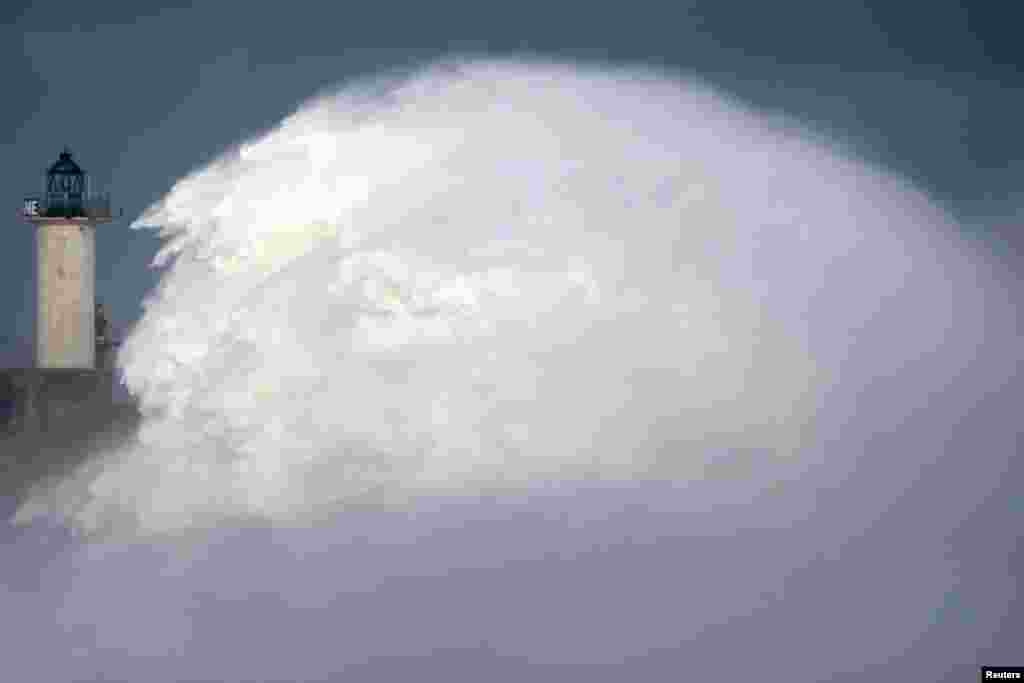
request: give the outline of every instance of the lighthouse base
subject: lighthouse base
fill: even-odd
[[[133,401],[114,401],[114,372],[109,370],[0,369],[0,495],[17,495],[36,481],[68,471],[103,446],[132,436],[139,421],[139,413]]]

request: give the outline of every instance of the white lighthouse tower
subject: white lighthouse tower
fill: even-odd
[[[91,192],[89,179],[66,148],[45,174],[43,194],[26,198],[20,211],[21,217],[34,227],[36,268],[36,311],[34,367],[0,368],[0,435],[23,434],[34,440],[31,447],[20,450],[25,454],[42,453],[48,448],[64,448],[101,430],[115,427],[131,429],[138,416],[133,404],[117,407],[113,400],[114,373],[113,360],[116,346],[103,307],[95,304],[96,227],[113,220],[109,197]],[[0,457],[6,448],[0,443]]]
[[[43,196],[26,198],[22,217],[35,227],[36,247],[36,311],[35,366],[40,369],[96,369],[95,248],[95,233],[97,226],[112,221],[109,196],[92,194],[88,176],[74,161],[69,150],[65,149],[46,174]]]

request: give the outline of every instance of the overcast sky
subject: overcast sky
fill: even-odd
[[[27,362],[32,322],[31,231],[13,216],[24,194],[38,189],[43,171],[66,143],[98,185],[109,188],[126,218],[100,230],[96,289],[122,327],[136,318],[143,295],[156,280],[146,267],[157,246],[153,237],[128,230],[126,224],[181,176],[231,143],[271,126],[309,94],[348,77],[455,51],[510,52],[664,64],[693,71],[750,102],[806,120],[854,146],[859,153],[913,178],[922,187],[968,214],[995,214],[1000,224],[1009,224],[1016,208],[1024,142],[1018,130],[1024,99],[1014,14],[977,3],[814,2],[810,0],[592,3],[522,0],[517,2],[345,3],[77,3],[4,4],[0,40],[5,98],[0,114],[0,180],[9,209],[0,266],[0,364]]]

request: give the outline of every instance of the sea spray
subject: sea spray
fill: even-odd
[[[352,85],[309,101],[275,128],[179,181],[132,225],[158,228],[165,242],[154,263],[167,268],[118,359],[145,417],[136,439],[106,452],[60,486],[61,512],[89,530],[122,523],[147,531],[173,531],[234,516],[293,521],[343,505],[400,503],[412,496],[478,492],[578,479],[666,478],[681,482],[701,505],[748,501],[802,477],[828,457],[822,447],[864,386],[933,355],[949,370],[970,360],[951,333],[959,303],[952,281],[976,279],[974,262],[956,251],[952,222],[903,180],[873,170],[807,137],[793,124],[765,119],[694,80],[640,69],[611,71],[565,65],[506,61],[455,61]],[[914,314],[913,336],[886,332]]]

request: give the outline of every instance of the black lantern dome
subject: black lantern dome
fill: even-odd
[[[65,148],[57,160],[50,168],[47,173],[47,195],[61,195],[65,200],[81,199],[86,192],[85,173],[72,158],[71,151]]]

